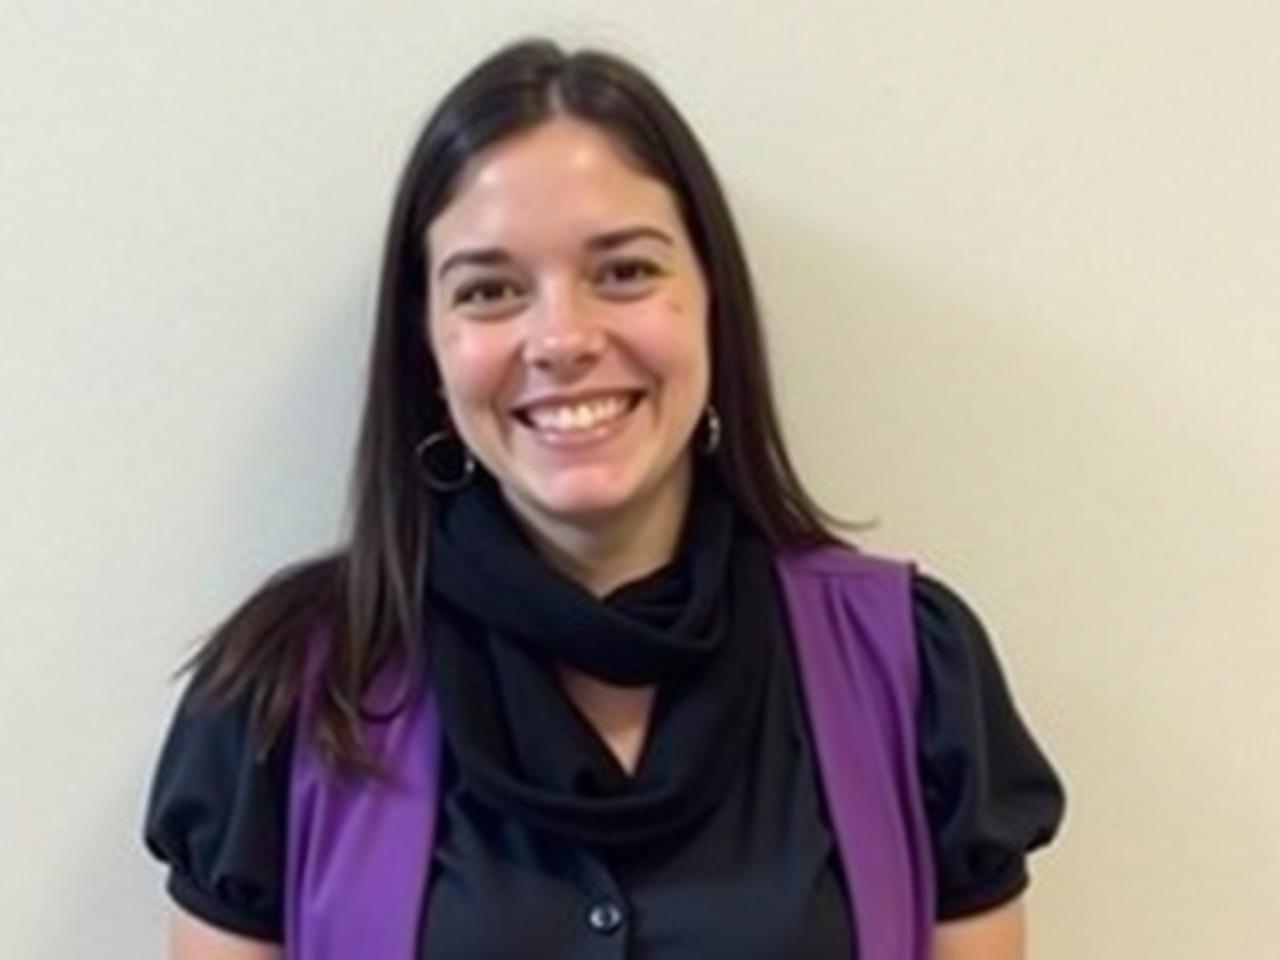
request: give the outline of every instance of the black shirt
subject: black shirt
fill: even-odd
[[[709,816],[686,833],[638,848],[600,850],[490,814],[447,774],[442,825],[424,917],[423,956],[488,960],[518,956],[579,958],[583,960],[702,960],[712,957],[758,960],[799,957],[809,960],[847,960],[852,954],[852,932],[837,850],[829,829],[809,745],[810,739],[790,657],[778,656],[769,677],[759,730],[752,732],[752,751]],[[778,654],[791,645],[775,631]]]
[[[712,815],[681,842],[626,854],[596,852],[492,814],[459,789],[446,752],[439,833],[424,914],[423,956],[456,958],[536,956],[680,960],[705,956],[848,958],[856,918],[848,916],[843,878],[820,792],[787,638],[771,685],[770,708],[762,715],[756,750]],[[914,618],[922,665],[919,765],[935,854],[939,920],[987,909],[1017,895],[1027,883],[1025,853],[1051,839],[1063,814],[1062,787],[1018,716],[983,627],[962,600],[937,580],[918,575],[913,584]],[[155,775],[145,829],[149,849],[170,865],[169,893],[186,909],[216,926],[262,939],[281,939],[290,732],[262,763],[254,762],[246,699],[216,711],[197,709],[187,697],[174,720]],[[783,768],[793,775],[763,779],[760,770]]]

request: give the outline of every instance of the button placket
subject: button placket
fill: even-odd
[[[630,905],[621,885],[607,865],[596,853],[580,845],[570,844],[564,851],[572,868],[570,873],[575,876],[583,896],[580,920],[587,935],[595,945],[589,952],[593,960],[625,960],[629,953],[629,933],[634,920],[630,912]]]

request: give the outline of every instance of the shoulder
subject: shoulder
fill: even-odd
[[[961,593],[938,575],[924,570],[915,558],[870,552],[845,543],[815,547],[783,549],[776,552],[775,560],[779,569],[789,580],[844,580],[852,582],[876,580],[905,591],[918,627],[926,627],[934,634],[962,636],[985,633],[974,609]]]
[[[919,626],[927,629],[930,633],[961,636],[981,635],[985,638],[985,631],[975,607],[949,582],[932,573],[913,568],[911,586],[913,607]]]
[[[1065,813],[1065,787],[1020,713],[987,630],[975,607],[943,577],[922,571],[915,561],[836,546],[779,555],[778,559],[793,596],[802,598],[810,609],[844,623],[844,610],[856,608],[858,628],[850,634],[879,644],[877,651],[897,654],[878,661],[898,665],[919,678],[915,740],[923,806],[930,833],[937,880],[937,918],[956,919],[1009,902],[1028,885],[1027,855],[1054,839]]]
[[[957,711],[999,712],[1004,723],[1018,724],[1018,720],[1006,675],[991,631],[973,603],[950,583],[934,574],[916,570],[911,580],[911,613],[923,680],[925,719],[939,717],[943,726],[953,725]]]
[[[331,556],[283,568],[257,589],[218,626],[191,662],[192,671],[172,716],[152,775],[144,823],[144,842],[151,853],[169,867],[169,892],[183,908],[215,926],[249,936],[276,940],[280,934],[284,851],[289,786],[300,713],[299,692],[307,688],[309,668],[328,645],[343,559]]]
[[[285,781],[295,738],[296,708],[285,712],[278,734],[268,742],[261,735],[260,700],[269,693],[265,678],[230,696],[220,694],[208,685],[210,667],[203,667],[192,674],[172,714],[155,770],[152,786],[152,814],[163,812],[165,798],[184,797],[194,790],[225,794],[228,803],[244,792],[250,783],[261,781],[277,785]],[[202,798],[212,802],[212,795]]]

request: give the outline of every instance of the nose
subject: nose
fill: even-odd
[[[529,366],[560,380],[574,379],[595,364],[603,348],[604,336],[593,315],[592,305],[581,302],[580,295],[571,284],[557,285],[544,289],[537,303],[527,314],[529,323],[524,348],[524,359]]]

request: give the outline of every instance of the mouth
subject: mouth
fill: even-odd
[[[610,433],[612,428],[635,410],[644,398],[645,391],[637,389],[607,392],[580,399],[540,402],[514,408],[511,412],[514,418],[524,426],[546,437],[567,439],[592,437],[598,434]]]

